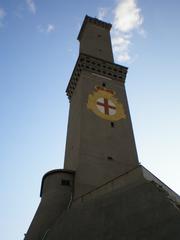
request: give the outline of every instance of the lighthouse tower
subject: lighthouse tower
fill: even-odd
[[[78,38],[80,45],[79,55],[66,91],[70,104],[66,146],[64,168],[50,171],[44,175],[40,191],[41,201],[24,240],[136,240],[180,240],[180,197],[150,172],[139,164],[137,154],[126,93],[125,88],[125,83],[127,71],[126,67],[114,63],[110,34],[111,24],[86,16],[82,25]]]
[[[78,38],[80,45],[80,51],[78,59],[67,88],[67,92],[70,102],[69,120],[68,125],[66,149],[64,168],[72,170],[76,172],[75,183],[75,197],[77,197],[130,170],[138,166],[138,161],[130,116],[125,89],[125,83],[127,68],[123,66],[114,63],[110,35],[111,25],[90,17],[86,16],[80,31]]]

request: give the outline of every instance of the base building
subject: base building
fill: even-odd
[[[127,68],[114,63],[110,35],[111,24],[86,16],[77,39],[80,41],[80,50],[78,58],[66,91],[70,102],[70,106],[65,156],[64,169],[56,169],[45,174],[42,180],[41,193],[41,201],[24,240],[137,240],[180,240],[180,197],[140,164],[138,159],[125,89],[125,83]]]

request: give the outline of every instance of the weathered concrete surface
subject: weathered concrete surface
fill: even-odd
[[[111,24],[106,23],[99,20],[95,18],[93,18],[86,16],[85,18],[79,34],[78,37],[79,42],[80,40],[80,53],[84,53],[107,61],[114,62],[113,57],[111,42],[110,34]]]
[[[75,186],[75,198],[85,193],[106,182],[135,167],[139,164],[137,154],[132,127],[127,99],[124,85],[118,82],[109,80],[99,76],[94,75],[88,72],[83,71],[80,76],[79,82],[74,92],[70,107],[68,128],[65,159],[64,168],[76,171]],[[123,105],[125,110],[126,118],[116,122],[114,128],[111,127],[111,122],[103,119],[97,116],[91,111],[87,107],[88,96],[95,91],[95,86],[102,86],[104,83],[108,89],[112,89],[116,92],[116,96]],[[110,156],[112,160],[107,159]]]
[[[123,192],[135,187],[147,181],[156,183],[162,190],[166,191],[169,196],[172,200],[173,201],[180,205],[180,196],[171,189],[154,175],[144,167],[142,165],[138,165],[138,166],[122,174],[115,178],[114,178],[102,185],[97,187],[91,191],[77,198],[74,198],[72,204],[73,206],[80,203],[84,202],[88,200],[94,199],[108,193],[110,193],[116,190],[121,191]]]
[[[180,240],[180,214],[179,209],[169,198],[167,192],[163,191],[153,182],[145,182],[140,185],[123,192],[117,190],[113,192],[100,197],[96,199],[93,199],[78,205],[66,211],[58,220],[48,233],[46,237],[47,240],[137,240]]]
[[[56,220],[68,206],[70,202],[73,189],[73,184],[74,176],[72,171],[62,170],[54,170],[45,174],[42,181],[41,192],[41,201],[34,217],[25,237],[25,240],[39,240],[43,239],[43,237],[52,225]],[[63,181],[69,181],[69,185],[65,184],[64,186]]]
[[[139,165],[135,143],[126,93],[124,82],[127,70],[125,67],[119,66],[119,70],[116,69],[117,65],[113,63],[112,48],[110,38],[110,25],[101,21],[86,16],[78,38],[80,41],[80,52],[92,56],[83,61],[84,67],[81,67],[77,70],[75,78],[78,78],[78,83],[73,82],[72,87],[73,95],[71,96],[69,116],[64,168],[77,172],[76,173],[74,191],[74,197],[78,197],[114,178],[130,170]],[[117,121],[113,120],[111,121],[98,116],[91,111],[87,106],[89,96],[96,92],[96,87],[105,88],[113,92],[113,96],[123,106],[125,117]],[[120,74],[118,72],[124,73],[124,79],[119,78],[112,76]],[[103,76],[103,72],[107,73],[108,77]],[[101,72],[94,74],[95,69]],[[102,50],[99,56],[99,47]],[[113,69],[117,70],[112,74]],[[109,63],[113,65],[108,66]],[[76,81],[72,79],[69,81]],[[86,66],[89,68],[84,68]]]

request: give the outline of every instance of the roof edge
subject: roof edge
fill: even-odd
[[[75,171],[66,169],[56,169],[49,171],[46,173],[44,175],[41,182],[40,195],[41,198],[42,196],[42,191],[45,179],[50,175],[58,173],[62,173],[75,174]]]
[[[112,26],[112,24],[108,23],[105,22],[96,18],[93,18],[87,15],[85,17],[79,33],[77,39],[80,41],[82,33],[84,32],[85,27],[88,22],[89,22],[96,25],[100,26],[106,29],[110,30]]]

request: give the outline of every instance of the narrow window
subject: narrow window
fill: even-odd
[[[114,122],[111,122],[111,127],[114,128]]]
[[[68,180],[62,179],[61,181],[61,185],[68,186],[70,186],[70,181]]]
[[[110,156],[108,156],[107,159],[111,161],[114,159]]]
[[[104,83],[102,83],[102,86],[105,87],[107,85]]]

